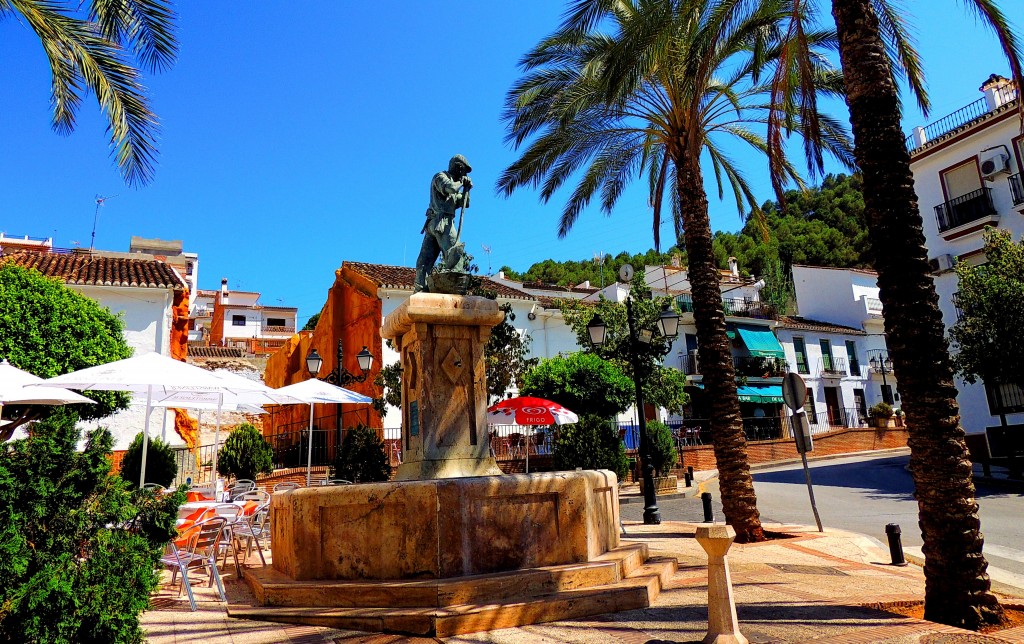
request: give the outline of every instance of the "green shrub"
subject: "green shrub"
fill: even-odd
[[[261,473],[271,473],[273,469],[273,448],[264,438],[258,429],[249,423],[243,423],[231,432],[218,453],[217,470],[219,474],[236,478],[255,480],[257,475]]]
[[[557,437],[554,442],[554,464],[557,470],[594,469],[606,469],[615,472],[621,482],[629,470],[629,462],[626,456],[625,447],[619,438],[617,429],[614,424],[605,419],[592,415],[581,416],[578,423],[561,426]]]
[[[364,425],[359,425],[346,432],[340,449],[331,470],[331,478],[338,478],[358,483],[379,482],[389,480],[391,472],[384,443],[375,430]]]
[[[105,428],[89,433],[84,451],[76,451],[80,435],[75,425],[78,416],[62,408],[34,426],[30,438],[9,442],[0,452],[0,642],[143,642],[144,636],[138,621],[159,581],[157,567],[163,545],[173,536],[177,511],[185,496],[182,490],[162,497],[132,488],[119,477],[110,475],[112,436]]]
[[[869,415],[873,418],[891,418],[893,415],[893,409],[891,405],[885,402],[879,402],[871,407],[869,410]]]
[[[150,437],[147,449],[145,483],[155,483],[167,487],[172,484],[177,475],[177,465],[174,453],[169,444],[156,437]],[[140,477],[143,433],[138,433],[124,455],[121,465],[120,475],[131,487],[138,487]]]
[[[588,414],[606,418],[625,410],[633,401],[635,391],[633,382],[614,364],[594,354],[579,352],[564,357],[560,356],[543,360],[537,366],[526,373],[520,392],[522,396],[536,396],[556,402],[579,415]]]
[[[651,459],[657,476],[667,476],[677,461],[677,452],[675,448],[675,442],[669,427],[661,422],[649,421],[646,425],[648,437],[650,443]]]

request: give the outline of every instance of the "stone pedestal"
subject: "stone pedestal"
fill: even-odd
[[[703,640],[704,644],[747,644],[748,640],[740,633],[727,559],[727,553],[735,537],[735,530],[729,525],[700,525],[696,531],[696,539],[708,555],[708,633]]]
[[[385,318],[381,335],[393,341],[400,354],[402,366],[403,460],[394,477],[398,481],[450,478],[502,474],[490,453],[486,419],[487,395],[484,349],[492,327],[504,320],[504,314],[493,300],[479,297],[418,292]]]

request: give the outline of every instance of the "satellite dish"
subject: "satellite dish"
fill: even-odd
[[[634,274],[634,269],[630,264],[626,263],[621,266],[619,270],[619,276],[622,282],[630,282]]]

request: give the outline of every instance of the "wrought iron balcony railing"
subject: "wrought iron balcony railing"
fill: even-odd
[[[1024,183],[1022,183],[1021,173],[1016,173],[1018,174],[1011,175],[1008,179],[1013,205],[1016,206],[1024,204]]]
[[[997,214],[992,201],[990,188],[984,187],[980,189],[952,199],[942,204],[935,206],[935,210],[939,231],[943,232],[962,225]]]
[[[767,378],[784,377],[788,370],[788,365],[784,359],[771,357],[741,357],[735,359],[735,363],[737,375],[752,377]]]
[[[846,358],[838,358],[830,356],[822,356],[820,363],[819,373],[823,376],[832,377],[840,377],[848,375]]]

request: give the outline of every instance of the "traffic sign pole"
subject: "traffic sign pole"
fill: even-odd
[[[800,374],[790,372],[784,377],[782,387],[783,398],[786,405],[792,410],[791,423],[797,450],[800,453],[811,506],[815,521],[819,532],[823,532],[823,528],[816,505],[806,453],[813,450],[813,439],[810,432],[809,423],[803,408],[807,394],[806,384]]]

